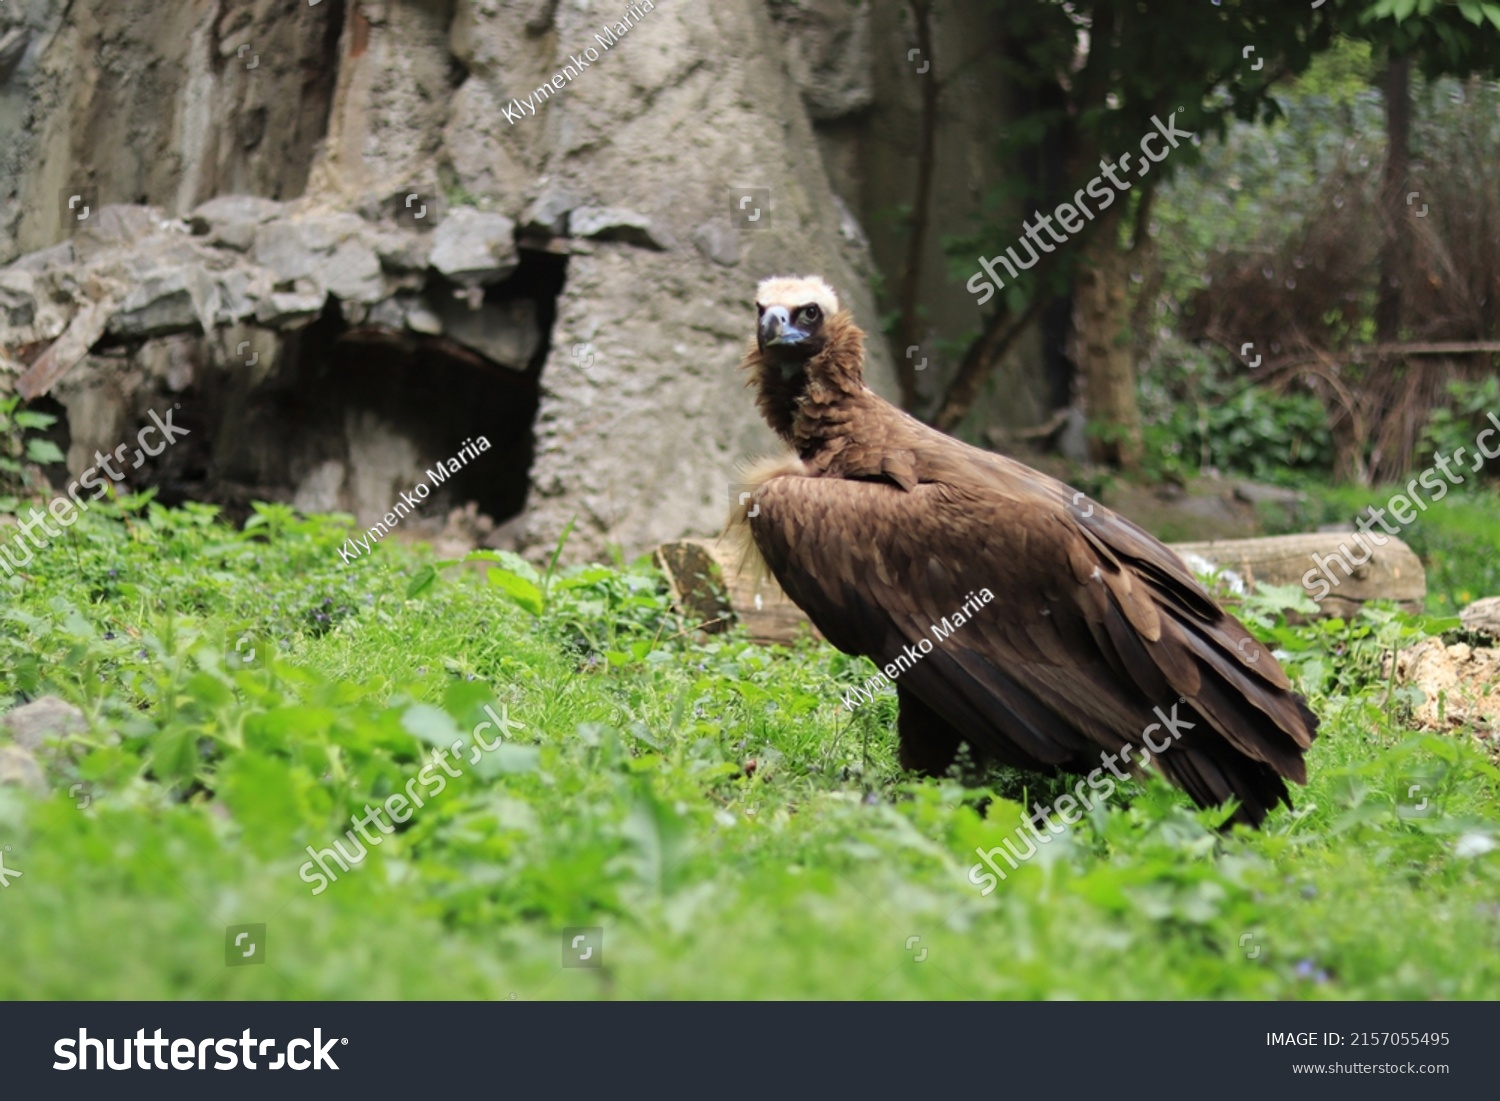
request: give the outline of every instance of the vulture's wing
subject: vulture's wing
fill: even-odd
[[[932,649],[899,673],[898,686],[990,757],[1021,767],[1089,772],[1100,766],[1102,753],[1141,748],[1150,729],[1158,766],[1204,806],[1239,798],[1242,818],[1258,823],[1287,792],[1282,777],[1306,781],[1302,754],[1314,738],[1317,720],[1293,693],[1273,656],[1208,596],[1171,552],[1141,529],[1098,505],[1075,504],[1063,485],[999,457],[965,449],[969,456],[960,478],[901,487],[891,481],[781,475],[766,480],[755,495],[759,515],[748,520],[755,543],[782,587],[838,649],[871,657],[882,668],[927,640]],[[966,618],[960,610],[985,588],[995,597]],[[1161,719],[1176,715],[1175,730]]]

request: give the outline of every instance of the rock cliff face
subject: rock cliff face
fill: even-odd
[[[908,262],[924,135],[931,128],[931,190],[921,234],[916,289],[920,318],[905,341],[893,339],[892,355],[909,357],[916,380],[915,412],[934,413],[969,338],[982,325],[982,311],[962,285],[975,266],[969,257],[950,257],[944,242],[974,234],[978,220],[995,216],[986,200],[1014,167],[996,160],[1013,108],[995,6],[990,0],[931,0],[928,35],[919,34],[910,2],[875,3],[870,0],[768,0],[789,68],[797,82],[835,192],[869,234],[870,253],[883,278],[882,309],[889,311],[900,303]],[[1066,354],[1051,319],[1023,337],[986,384],[959,430],[965,438],[981,442],[991,427],[1017,428],[1036,424],[1069,399]],[[932,93],[931,118],[926,115],[927,93]]]
[[[788,51],[783,6],[758,0],[600,4],[594,0],[183,0],[165,8],[138,0],[6,0],[0,17],[0,387],[62,404],[75,475],[155,410],[174,403],[192,435],[135,475],[164,493],[242,506],[255,497],[351,511],[367,522],[472,436],[493,444],[443,488],[451,505],[474,499],[525,548],[546,546],[576,517],[569,557],[599,556],[613,542],[633,553],[660,539],[718,530],[740,460],[775,447],[733,370],[753,322],[753,285],[767,274],[817,270],[832,279],[867,329],[878,332],[864,231],[830,185],[812,118],[861,109],[859,66],[829,84],[826,104],[803,94],[814,48]],[[890,393],[892,372],[882,341],[872,341],[871,384]]]

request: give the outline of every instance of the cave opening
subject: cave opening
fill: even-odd
[[[390,313],[328,299],[319,315],[295,330],[258,330],[266,355],[256,356],[236,337],[181,333],[128,342],[105,341],[94,353],[138,381],[120,390],[116,428],[83,433],[86,440],[146,424],[150,410],[175,409],[176,423],[189,431],[180,441],[130,475],[121,490],[155,488],[159,502],[174,507],[190,500],[218,504],[232,523],[244,522],[254,501],[288,502],[304,512],[347,512],[368,527],[422,481],[431,489],[404,528],[433,534],[451,511],[470,504],[497,527],[523,512],[529,490],[540,385],[566,275],[566,255],[541,247],[522,247],[517,268],[504,280],[476,289],[453,283],[433,271],[403,302],[406,324],[392,323]],[[74,431],[63,404],[47,397],[33,404],[61,417],[46,435],[66,451]],[[59,462],[46,471],[54,485],[69,478]],[[443,479],[432,474],[455,457],[460,465]],[[411,327],[418,316],[442,323]]]

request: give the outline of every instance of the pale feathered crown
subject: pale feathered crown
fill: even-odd
[[[783,306],[789,309],[815,303],[826,317],[832,317],[840,308],[838,296],[834,290],[823,278],[816,276],[778,276],[765,279],[757,287],[756,304],[762,307]]]

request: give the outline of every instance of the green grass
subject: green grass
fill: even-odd
[[[52,794],[40,799],[0,786],[0,842],[22,877],[0,892],[0,998],[1494,998],[1500,995],[1500,852],[1475,853],[1500,830],[1500,775],[1468,736],[1413,736],[1400,723],[1409,696],[1381,679],[1379,653],[1428,629],[1396,615],[1296,629],[1261,620],[1325,721],[1295,813],[1278,810],[1262,833],[1221,834],[1164,782],[1132,783],[985,897],[965,878],[977,848],[994,848],[1019,820],[1018,798],[1049,800],[1059,787],[1015,774],[991,774],[985,787],[904,777],[894,763],[893,698],[845,712],[838,696],[874,670],[819,644],[766,650],[730,633],[703,642],[670,612],[660,578],[643,564],[538,573],[518,560],[445,568],[389,539],[351,566],[339,566],[340,522],[264,507],[246,533],[222,526],[205,507],[169,512],[139,498],[95,508],[6,587],[0,618],[0,707],[55,693],[86,712],[88,736],[41,752]],[[308,845],[327,848],[362,808],[404,788],[433,746],[469,738],[487,703],[525,725],[504,747],[477,756],[361,864],[317,895],[299,876]],[[226,926],[267,922],[266,966],[225,967]],[[562,968],[563,928],[602,927],[604,968]],[[257,646],[258,668],[231,668],[225,659],[242,636]],[[1425,816],[1404,808],[1414,784],[1430,800]]]

